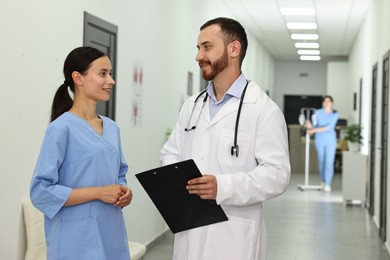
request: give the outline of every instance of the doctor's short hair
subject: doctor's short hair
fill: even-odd
[[[74,82],[71,74],[75,71],[81,74],[85,75],[87,71],[90,67],[92,62],[106,55],[106,54],[95,48],[86,46],[87,47],[79,47],[72,50],[68,55],[65,60],[63,67],[64,81],[55,94],[52,105],[51,115],[50,122],[54,121],[58,117],[69,110],[73,104],[73,99],[69,96],[68,87],[71,92],[75,93],[75,89]]]
[[[225,40],[225,45],[226,45],[231,42],[236,40],[240,42],[241,46],[240,57],[240,67],[245,57],[248,45],[247,35],[243,26],[237,21],[233,19],[224,17],[219,17],[208,21],[200,27],[201,31],[206,28],[212,25],[218,25],[221,29],[222,33],[224,33],[226,37]]]

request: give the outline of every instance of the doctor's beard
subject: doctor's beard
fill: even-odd
[[[213,80],[215,77],[227,67],[229,63],[228,59],[228,55],[227,48],[225,48],[224,52],[221,57],[214,62],[206,61],[200,63],[205,63],[210,65],[211,69],[211,72],[209,73],[205,71],[202,71],[203,78],[207,81]]]

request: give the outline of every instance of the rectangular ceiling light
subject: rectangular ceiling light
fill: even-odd
[[[316,34],[291,34],[291,38],[294,40],[316,40],[318,39],[318,35]]]
[[[282,15],[304,15],[306,16],[315,15],[316,12],[314,8],[281,8],[281,11]]]
[[[302,55],[304,56],[300,56],[300,60],[307,61],[317,61],[321,60],[321,57],[319,56],[308,56]]]
[[[286,24],[288,29],[317,29],[317,24],[315,23],[295,23],[289,22]]]
[[[311,43],[303,42],[297,42],[296,44],[295,42],[295,47],[298,48],[303,48],[301,49],[307,48],[311,48],[309,49],[315,48],[319,48],[319,44],[318,43],[310,42]]]
[[[318,50],[299,50],[296,52],[300,55],[320,55],[320,51]]]

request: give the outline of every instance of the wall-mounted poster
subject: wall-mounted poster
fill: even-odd
[[[189,71],[187,73],[187,89],[186,93],[182,93],[180,97],[180,101],[179,108],[181,108],[184,103],[187,99],[188,98],[193,95],[193,73]]]
[[[200,70],[200,86],[199,91],[200,91],[204,90],[207,86],[208,85],[208,81],[206,81],[203,77],[203,75],[201,69]]]
[[[188,70],[187,79],[187,94],[188,96],[192,96],[193,94],[193,73],[189,71]]]
[[[143,67],[141,62],[134,62],[133,70],[132,91],[132,107],[131,105],[132,113],[131,112],[132,119],[132,126],[135,127],[142,127],[143,115]]]

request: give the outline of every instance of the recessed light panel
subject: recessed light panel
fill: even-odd
[[[316,40],[318,39],[318,35],[316,34],[291,34],[291,38],[294,40]]]
[[[321,60],[321,57],[319,56],[310,56],[302,55],[304,56],[300,56],[300,60],[307,61],[317,61]]]
[[[318,50],[299,50],[296,52],[300,55],[320,55],[320,51]]]
[[[311,48],[309,49],[315,48],[313,49],[318,48],[319,48],[319,44],[314,42],[296,42],[295,45],[296,48],[302,49]]]

